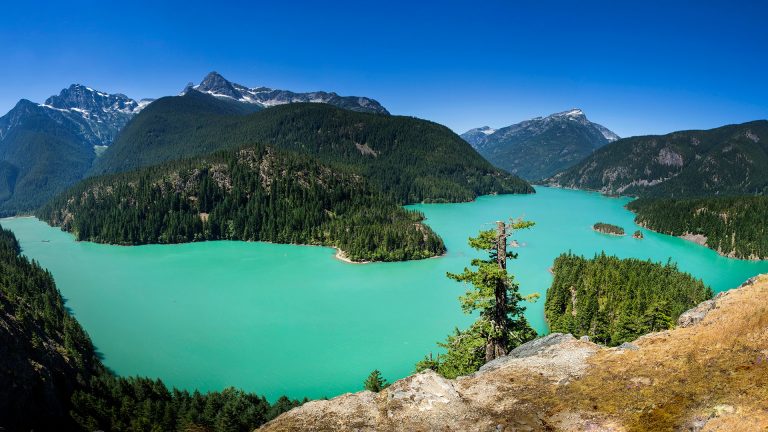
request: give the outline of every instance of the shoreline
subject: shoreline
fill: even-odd
[[[72,231],[63,230],[60,226],[52,225],[44,221],[40,221],[53,228],[56,228],[70,235],[76,243],[91,243],[101,245],[123,247],[160,246],[189,244],[220,241],[227,242],[261,243],[279,245],[301,246],[330,248],[335,249],[334,258],[344,263],[357,265],[362,264],[380,263],[389,262],[400,262],[419,261],[427,259],[438,258],[445,256],[447,251],[442,254],[426,258],[397,261],[354,261],[348,258],[343,250],[335,246],[316,244],[281,243],[263,240],[234,240],[228,239],[208,240],[173,243],[156,243],[134,244],[124,244],[100,242],[89,240],[78,240]],[[0,218],[0,223],[2,220],[19,219],[28,219],[30,218],[37,219],[36,216],[31,215],[29,216],[13,216],[4,218]]]
[[[706,242],[706,237],[701,234],[697,234],[685,233],[681,235],[677,235],[654,230],[642,223],[636,222],[637,225],[654,233],[679,238],[698,245],[715,252],[721,257],[743,261],[757,262],[768,261],[768,257],[763,258],[751,256],[749,257],[738,257],[732,252],[726,254],[720,250],[710,247]]]
[[[359,265],[372,263],[372,261],[354,261],[350,259],[347,257],[345,252],[339,248],[337,247],[333,247],[336,251],[335,255],[334,253],[334,258],[345,263]]]

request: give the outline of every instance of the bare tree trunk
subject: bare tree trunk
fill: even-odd
[[[486,362],[490,361],[496,358],[506,355],[507,337],[507,304],[508,302],[506,281],[499,281],[495,289],[495,306],[491,324],[493,332],[493,336],[487,341],[486,350]],[[502,221],[497,221],[497,262],[500,269],[506,271],[506,248],[507,248],[505,223]]]

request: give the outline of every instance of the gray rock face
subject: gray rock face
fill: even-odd
[[[72,123],[71,128],[76,131],[90,145],[97,145],[101,146],[111,144],[117,134],[133,116],[139,112],[146,104],[140,104],[136,101],[122,94],[109,94],[92,89],[79,84],[74,84],[67,88],[62,90],[59,95],[51,96],[40,106],[47,109],[47,115],[60,121],[68,121]]]
[[[507,356],[501,357],[487,363],[480,368],[480,372],[495,369],[514,359],[529,357],[537,355],[547,348],[553,346],[558,345],[562,343],[576,340],[571,334],[553,333],[541,338],[535,339],[519,346],[511,351]]]
[[[619,350],[626,350],[633,351],[640,350],[638,346],[632,343],[626,342],[623,343],[616,348]]]
[[[390,114],[378,101],[365,97],[351,96],[340,96],[336,93],[323,91],[303,93],[297,93],[286,90],[278,90],[265,87],[250,88],[229,81],[216,72],[211,72],[203,79],[199,85],[189,87],[183,92],[187,92],[189,88],[221,98],[232,99],[242,103],[256,104],[263,107],[302,102],[325,103],[354,111],[382,114]]]
[[[708,300],[701,303],[695,307],[681,314],[677,322],[677,327],[690,327],[702,321],[710,311],[716,308],[716,302],[714,299]]]

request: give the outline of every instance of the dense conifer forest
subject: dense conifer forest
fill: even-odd
[[[721,195],[768,194],[768,120],[759,120],[740,124],[729,125],[707,130],[679,131],[664,135],[635,136],[618,140],[601,148],[574,166],[559,173],[548,179],[547,183],[558,186],[581,189],[596,190],[607,194],[662,198],[666,197],[687,198]]]
[[[572,333],[576,337],[587,335],[594,341],[613,346],[632,340],[647,333],[671,328],[681,313],[703,301],[712,297],[712,291],[699,280],[678,270],[676,265],[670,262],[662,264],[634,259],[620,259],[614,256],[598,255],[591,259],[567,253],[556,258],[553,266],[554,280],[547,292],[545,307],[545,315],[552,332]]]
[[[707,246],[725,255],[741,258],[756,259],[768,259],[768,196],[735,196],[733,197],[715,197],[677,200],[673,199],[639,199],[628,204],[628,208],[636,213],[636,223],[662,233],[679,236],[688,234],[705,236]]]
[[[265,398],[234,389],[202,394],[167,388],[161,381],[142,378],[118,378],[103,366],[88,336],[76,320],[69,313],[50,273],[21,255],[18,243],[12,232],[0,229],[0,429],[11,431],[17,430],[150,431],[199,430],[222,432],[249,431],[300,403],[283,397],[271,405]]]
[[[365,178],[345,167],[335,167],[319,164],[311,157],[261,146],[253,146],[235,150],[225,150],[204,158],[171,163],[122,174],[88,179],[52,201],[38,212],[38,217],[75,234],[78,240],[130,245],[153,243],[174,243],[220,239],[266,241],[286,243],[338,246],[350,260],[393,261],[425,258],[442,254],[445,250],[442,240],[428,227],[421,223],[423,215],[402,208],[389,197],[370,185]]]
[[[533,188],[523,180],[495,168],[472,149],[470,145],[446,127],[429,121],[408,117],[354,112],[325,104],[309,103],[295,103],[277,106],[246,115],[237,107],[196,91],[191,91],[183,96],[163,98],[150,105],[127,125],[110,148],[95,163],[91,173],[98,174],[121,172],[186,157],[205,155],[219,150],[255,144],[267,144],[316,157],[323,163],[343,164],[364,177],[399,203],[470,201],[479,195],[497,193],[533,193]]]

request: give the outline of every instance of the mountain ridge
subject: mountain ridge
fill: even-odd
[[[255,143],[267,144],[290,151],[307,154],[325,163],[336,163],[351,166],[401,203],[429,201],[468,201],[481,194],[496,193],[530,193],[534,190],[523,180],[496,169],[447,127],[428,121],[409,117],[355,112],[327,104],[309,103],[294,103],[275,106],[245,115],[225,111],[237,108],[223,100],[197,91],[191,91],[182,96],[163,98],[139,114],[123,131],[115,142],[96,163],[91,174],[98,175],[125,171],[176,159],[202,155],[219,150]]]
[[[353,111],[386,114],[390,113],[377,101],[368,97],[354,96],[340,96],[334,92],[319,91],[300,93],[287,90],[274,89],[262,86],[251,88],[229,81],[217,72],[213,71],[206,75],[199,84],[187,87],[182,91],[182,95],[191,89],[217,97],[230,99],[238,102],[258,105],[265,108],[272,106],[290,103],[308,102],[313,103],[325,103]]]
[[[545,183],[554,186],[593,190],[612,195],[631,195],[649,197],[689,197],[713,195],[759,194],[768,192],[768,120],[756,120],[751,122],[727,125],[712,129],[678,131],[663,135],[638,136],[621,139],[603,147],[577,164],[546,179]]]
[[[154,99],[135,100],[121,93],[110,94],[81,84],[73,84],[39,104],[23,98],[0,119],[0,215],[6,216],[33,210],[94,170],[93,166],[113,143],[120,133],[140,112],[153,103]],[[229,81],[212,71],[196,87],[215,95],[230,106],[221,110],[248,114],[265,107],[298,102],[321,102],[356,111],[389,114],[387,110],[376,101],[366,97],[344,97],[332,92],[297,93],[285,90],[275,90],[262,87],[251,89]]]

